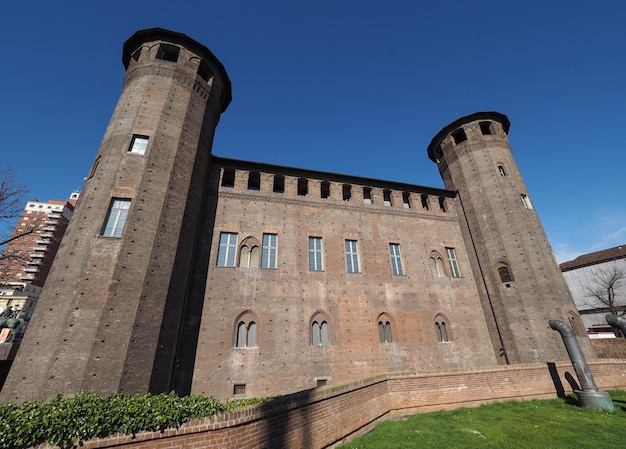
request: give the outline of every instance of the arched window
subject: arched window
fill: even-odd
[[[253,237],[247,237],[242,243],[240,247],[239,262],[238,266],[244,268],[259,268],[259,253],[260,255],[259,242]]]
[[[498,272],[501,282],[506,284],[513,281],[513,278],[510,271],[508,267],[504,265],[503,265],[498,268]]]
[[[313,321],[311,328],[311,344],[314,346],[329,346],[328,324],[326,321],[317,322],[319,321]]]
[[[447,321],[445,317],[441,315],[437,315],[435,319],[435,328],[438,342],[446,342],[450,341],[449,328]]]
[[[246,311],[239,315],[235,322],[235,332],[233,338],[233,343],[236,348],[248,348],[256,346],[257,326],[257,322],[256,315],[250,311]]]
[[[247,323],[244,321],[240,321],[237,327],[236,347],[240,348],[247,347],[256,347],[256,323],[253,321]]]
[[[379,342],[382,343],[392,343],[393,341],[392,331],[392,327],[390,319],[384,314],[379,316],[378,320]]]
[[[430,261],[431,271],[434,277],[445,277],[446,275],[444,268],[443,260],[440,254],[436,252],[432,252],[430,257]]]

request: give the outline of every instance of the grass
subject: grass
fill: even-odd
[[[354,440],[349,444],[337,446],[343,449],[368,449],[443,448],[447,449],[464,448],[523,449],[544,448],[594,448],[605,449],[626,447],[626,391],[610,391],[615,407],[615,412],[604,412],[579,408],[574,398],[498,403],[476,407],[412,415],[406,419],[385,421],[377,425],[375,430]]]

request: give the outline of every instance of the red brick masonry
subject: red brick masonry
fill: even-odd
[[[538,398],[553,398],[560,394],[572,393],[573,387],[570,383],[576,377],[570,362],[562,362],[549,366],[542,363],[469,370],[451,370],[436,373],[384,375],[342,385],[317,388],[277,398],[263,405],[254,406],[217,416],[192,421],[177,429],[171,429],[164,432],[142,432],[135,436],[117,435],[102,439],[93,439],[84,444],[84,449],[107,448],[140,449],[190,448],[194,449],[207,448],[265,448],[269,449],[288,448],[323,448],[354,437],[370,429],[378,422],[393,416],[476,405],[498,401]],[[626,359],[593,360],[589,365],[599,389],[626,388]],[[43,444],[38,449],[46,449],[49,445]]]

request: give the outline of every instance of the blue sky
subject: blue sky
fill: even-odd
[[[444,187],[436,167],[426,156],[427,144],[440,129],[457,118],[478,111],[496,110],[507,115],[512,123],[509,137],[517,162],[557,257],[562,262],[584,253],[626,244],[626,201],[624,197],[626,158],[626,36],[624,29],[626,2],[619,0],[579,1],[451,1],[445,2],[320,0],[315,2],[234,0],[226,2],[202,1],[36,1],[4,4],[0,21],[0,36],[3,46],[0,122],[0,166],[12,165],[35,199],[66,198],[72,190],[81,188],[119,96],[124,73],[121,57],[123,42],[140,28],[161,27],[184,33],[209,47],[225,66],[233,84],[233,101],[218,125],[213,151],[216,155],[432,186]]]

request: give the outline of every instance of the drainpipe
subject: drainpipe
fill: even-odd
[[[621,331],[623,336],[626,337],[626,320],[624,317],[618,316],[614,314],[608,314],[604,316],[607,322],[607,323],[615,327],[618,327]]]
[[[614,410],[614,406],[608,393],[599,391],[592,376],[575,334],[571,327],[562,321],[558,320],[549,320],[550,327],[560,333],[577,376],[583,390],[573,390],[578,397],[581,406],[600,410],[609,411]]]

